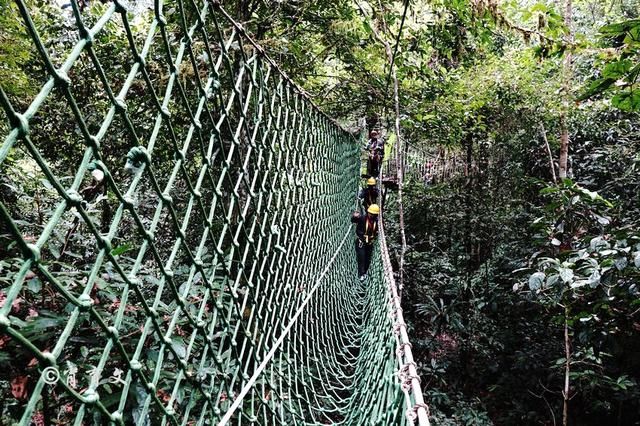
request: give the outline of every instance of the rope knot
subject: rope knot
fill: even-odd
[[[410,422],[415,423],[415,421],[418,417],[418,412],[420,409],[424,409],[428,417],[430,414],[429,408],[427,404],[423,403],[415,403],[411,408],[407,409],[405,414],[407,418]]]
[[[125,166],[125,170],[132,174],[136,174],[141,169],[143,165],[150,163],[150,157],[147,151],[144,147],[140,146],[132,147],[126,156],[127,160]]]

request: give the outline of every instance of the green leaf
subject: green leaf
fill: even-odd
[[[626,257],[620,257],[615,260],[614,264],[616,268],[617,269],[621,271],[622,270],[627,267],[628,261]]]
[[[605,199],[596,192],[589,191],[584,189],[585,188],[580,188],[580,192],[584,195],[588,196],[591,201],[596,201],[601,203],[608,208],[613,208],[614,206],[611,202]]]
[[[561,267],[563,268],[559,268],[559,273],[560,277],[564,283],[568,283],[572,281],[574,277],[574,273],[572,269]]]
[[[558,283],[560,279],[560,277],[558,274],[555,274],[551,275],[547,278],[546,285],[548,287],[552,287]]]
[[[53,191],[54,189],[54,188],[51,183],[46,179],[44,178],[40,179],[40,180],[43,186],[48,190]]]
[[[640,19],[636,19],[634,20],[630,20],[618,23],[607,25],[600,28],[600,33],[607,35],[612,36],[618,35],[630,30],[636,26],[640,25]]]
[[[117,256],[132,250],[132,246],[129,244],[125,244],[123,245],[122,245],[112,249],[111,254],[113,256]]]
[[[606,65],[602,72],[602,76],[606,79],[612,79],[616,80],[620,78],[626,74],[632,67],[632,62],[628,59],[623,59],[610,63]]]
[[[41,291],[42,287],[42,283],[38,277],[35,277],[30,280],[29,280],[27,284],[27,288],[33,293],[37,294]]]
[[[183,340],[179,338],[174,338],[172,341],[172,347],[180,358],[184,358],[186,355],[186,347]]]
[[[135,424],[140,424],[146,426],[151,424],[150,418],[148,412],[145,412],[144,407],[144,403],[148,395],[147,390],[137,381],[132,392],[135,398],[135,405],[130,412]]]
[[[590,283],[589,282],[588,280],[576,280],[569,284],[570,288],[574,289],[577,288],[582,287]]]
[[[634,90],[628,90],[617,94],[613,98],[611,102],[613,106],[618,108],[624,111],[632,112],[633,111],[640,111],[640,91]]]
[[[544,195],[549,194],[556,193],[560,190],[555,186],[551,186],[541,189],[539,192],[540,195]]]
[[[530,11],[533,12],[538,12],[547,13],[549,12],[549,8],[546,4],[542,2],[538,2],[530,8]]]
[[[601,276],[600,272],[596,268],[593,272],[589,277],[589,285],[591,288],[595,288],[599,285],[601,280]]]
[[[610,78],[602,78],[593,81],[589,86],[585,92],[577,97],[576,101],[583,101],[594,96],[603,92],[615,83],[616,79]]]
[[[545,273],[541,272],[536,272],[530,276],[528,283],[531,291],[535,291],[539,290],[542,286],[546,277]]]
[[[603,237],[599,236],[594,238],[590,241],[590,249],[593,251],[598,251],[602,249],[609,249],[610,245]]]
[[[634,43],[640,41],[640,26],[636,26],[631,28],[627,31],[628,35],[625,37],[624,42],[629,45]]]
[[[47,246],[48,249],[51,254],[55,259],[59,259],[61,255],[60,252],[60,251],[53,242],[49,242],[49,243]]]
[[[609,225],[611,221],[610,218],[593,213],[593,216],[597,219],[598,223],[604,226]]]
[[[372,28],[368,20],[364,19],[362,22],[363,27],[367,33],[367,34],[371,34],[373,33]]]
[[[633,84],[637,79],[640,75],[640,62],[634,66],[627,74],[625,78],[626,81]]]

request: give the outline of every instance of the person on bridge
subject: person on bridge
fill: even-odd
[[[367,145],[367,149],[370,151],[375,150],[383,154],[384,152],[384,140],[380,136],[378,130],[372,130],[369,135],[369,139]]]
[[[368,207],[366,215],[356,215],[352,216],[352,222],[356,223],[356,237],[355,245],[358,268],[358,274],[360,281],[364,281],[367,276],[367,272],[370,265],[375,241],[378,233],[378,216],[380,212],[380,207],[376,204],[372,204]]]
[[[360,199],[365,210],[367,210],[369,206],[373,204],[377,204],[378,196],[379,196],[379,192],[376,186],[377,181],[374,177],[370,177],[367,181],[367,187],[360,190],[358,197]]]
[[[382,138],[379,138],[379,134],[376,130],[370,131],[369,140],[367,146],[368,155],[367,172],[369,176],[378,177],[380,170],[380,166],[384,157],[384,142]]]

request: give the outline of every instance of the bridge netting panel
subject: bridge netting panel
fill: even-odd
[[[358,141],[319,111],[216,2],[177,0],[132,13],[119,1],[82,12],[75,0],[65,22],[68,48],[56,48],[24,0],[16,0],[13,10],[30,42],[34,69],[28,77],[42,82],[33,93],[19,97],[0,81],[0,103],[6,119],[0,127],[0,174],[12,187],[0,194],[2,230],[0,310],[2,421],[24,425],[39,424],[45,417],[61,424],[209,425],[214,424],[405,424],[406,400],[396,373],[398,366],[391,302],[378,252],[367,285],[357,283],[350,214],[358,181]]]

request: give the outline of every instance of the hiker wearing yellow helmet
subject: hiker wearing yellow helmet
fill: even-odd
[[[375,178],[371,177],[367,181],[367,187],[360,190],[358,197],[360,199],[365,210],[367,210],[369,206],[378,202],[379,192],[376,185],[377,182]]]
[[[380,211],[379,205],[374,203],[368,207],[366,215],[361,215],[352,217],[352,222],[356,223],[356,242],[355,247],[358,266],[358,274],[360,281],[364,281],[367,276],[367,272],[370,265],[375,240],[378,233],[378,219]]]

